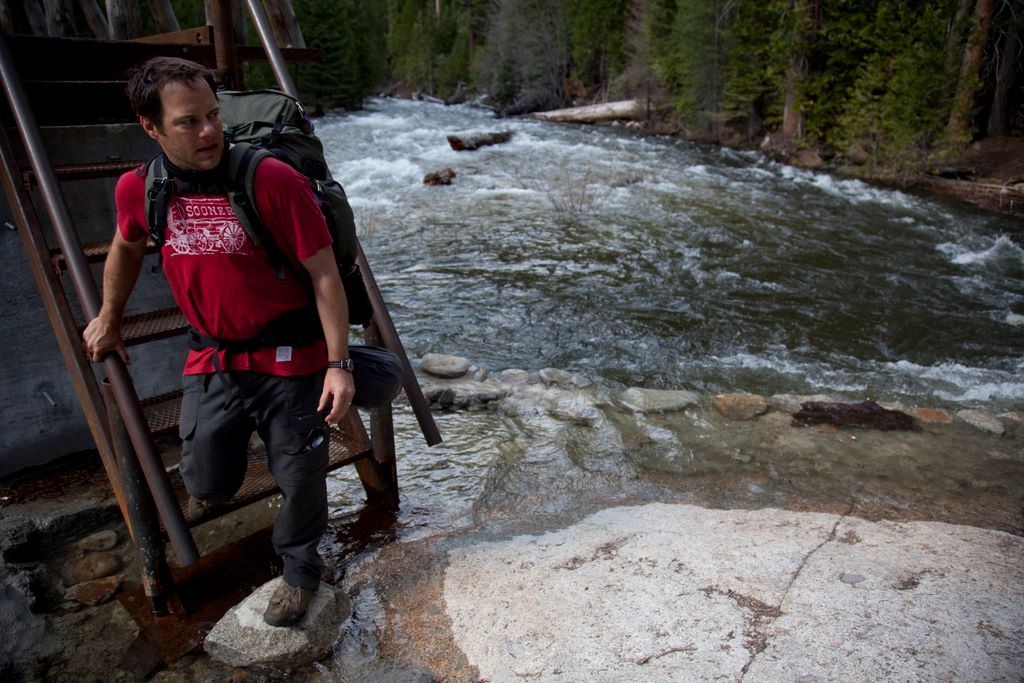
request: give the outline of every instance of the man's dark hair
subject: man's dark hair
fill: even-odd
[[[159,126],[162,122],[162,107],[160,91],[166,84],[173,82],[182,82],[190,86],[199,81],[207,82],[212,91],[216,92],[217,80],[213,70],[189,60],[173,57],[153,57],[130,72],[126,93],[136,116],[144,116],[154,121]]]

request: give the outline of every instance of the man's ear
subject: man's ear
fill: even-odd
[[[144,130],[152,139],[157,140],[160,133],[159,129],[156,123],[152,118],[145,116],[140,116],[139,119],[140,124]]]

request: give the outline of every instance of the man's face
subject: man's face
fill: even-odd
[[[205,81],[186,83],[174,81],[167,84],[161,89],[162,119],[159,123],[147,117],[140,117],[140,122],[148,135],[157,141],[170,162],[184,170],[202,171],[216,168],[222,157],[224,142],[218,102],[215,95]]]

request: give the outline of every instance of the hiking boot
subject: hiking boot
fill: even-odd
[[[226,506],[226,501],[213,501],[201,499],[190,495],[187,504],[187,511],[189,519],[193,524],[198,524],[214,517]]]
[[[291,626],[299,622],[305,614],[315,591],[289,585],[282,580],[281,585],[276,589],[271,597],[263,617],[267,624],[278,627]]]

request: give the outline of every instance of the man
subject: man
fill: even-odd
[[[272,543],[284,561],[284,582],[271,598],[263,619],[276,627],[298,623],[318,588],[323,562],[316,550],[327,524],[325,469],[329,454],[324,423],[338,423],[352,404],[369,405],[392,400],[401,385],[398,358],[384,349],[348,346],[348,310],[326,223],[305,176],[272,157],[258,163],[254,183],[255,203],[263,223],[292,265],[295,276],[283,277],[264,249],[255,247],[231,210],[227,195],[219,192],[227,173],[227,150],[219,115],[213,72],[188,60],[158,57],[147,62],[131,74],[127,94],[145,132],[160,145],[169,174],[210,193],[173,196],[168,205],[162,263],[174,297],[192,328],[193,343],[184,368],[180,434],[182,438],[181,475],[190,494],[189,516],[197,522],[233,496],[242,482],[247,464],[246,449],[253,430],[265,441],[270,469],[285,498],[274,527]],[[121,176],[116,186],[117,227],[103,273],[103,307],[83,332],[85,348],[94,362],[113,350],[129,361],[119,330],[126,303],[140,272],[148,235],[144,172],[132,171]],[[289,344],[292,325],[279,322],[314,303],[322,331],[311,343],[308,333]],[[252,340],[271,328],[284,329],[283,338],[272,346],[253,346]]]

